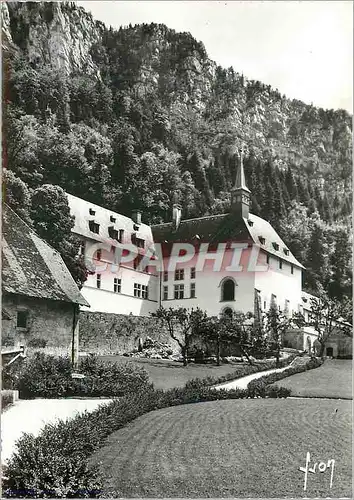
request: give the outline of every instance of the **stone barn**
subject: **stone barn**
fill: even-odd
[[[79,305],[89,306],[81,294],[73,278],[64,263],[59,253],[42,239],[10,208],[4,204],[2,222],[2,347],[10,347],[27,346],[52,348],[68,353],[76,359],[78,348],[78,333]]]

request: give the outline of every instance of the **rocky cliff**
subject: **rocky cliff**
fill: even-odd
[[[2,4],[2,19],[3,37],[5,34],[5,42],[15,44],[32,64],[41,64],[46,63],[68,74],[75,72],[97,73],[98,69],[93,62],[90,52],[93,45],[101,40],[104,27],[102,23],[93,21],[91,14],[86,13],[84,9],[75,6],[73,2],[62,3],[58,2],[39,3],[35,2],[9,2]]]
[[[62,108],[70,107],[65,122],[84,122],[102,133],[102,126],[93,123],[92,118],[110,127],[115,120],[124,120],[124,124],[131,129],[134,152],[139,155],[151,150],[156,142],[179,155],[183,171],[191,172],[193,182],[198,190],[206,189],[204,212],[213,210],[210,200],[231,187],[235,158],[243,142],[245,149],[247,171],[247,157],[260,161],[271,161],[273,166],[283,171],[290,167],[295,175],[321,190],[322,196],[327,191],[333,203],[335,196],[346,196],[350,190],[352,134],[352,119],[345,110],[324,110],[287,97],[278,91],[257,81],[251,81],[231,68],[225,70],[209,59],[202,42],[198,42],[188,33],[177,33],[164,25],[146,24],[126,27],[115,31],[94,20],[91,15],[71,2],[38,3],[32,2],[12,2],[2,5],[3,25],[3,44],[11,49],[12,68],[17,67],[19,58],[26,61],[27,69],[11,77],[13,101],[28,115],[36,115],[28,94],[24,95],[25,77],[27,90],[32,78],[36,77],[32,92],[43,86],[45,70],[55,72],[66,80],[62,85],[61,95],[66,93]],[[46,101],[46,113],[59,114],[44,88],[36,99],[41,109],[41,99]],[[122,166],[114,165],[116,180],[122,182]],[[189,165],[197,154],[199,167]],[[41,120],[46,120],[45,110],[41,110]],[[110,135],[106,126],[104,136]],[[118,164],[121,153],[116,155]],[[193,174],[193,168],[201,171]]]

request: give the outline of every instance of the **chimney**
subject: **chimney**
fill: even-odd
[[[181,205],[177,204],[173,204],[172,215],[173,228],[176,232],[178,229],[180,224],[181,218],[181,213],[182,209]]]
[[[132,218],[133,222],[137,224],[141,224],[141,212],[139,210],[136,210],[132,211]]]

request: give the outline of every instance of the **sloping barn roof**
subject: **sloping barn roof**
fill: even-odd
[[[5,292],[39,298],[68,302],[89,306],[81,294],[74,280],[59,253],[43,240],[7,205],[3,205],[2,218],[2,287]]]
[[[196,238],[201,241],[208,242],[221,242],[231,239],[243,241],[250,240],[266,252],[278,257],[296,266],[303,268],[302,264],[296,259],[269,222],[253,214],[249,214],[249,218],[239,218],[231,213],[229,214],[215,215],[181,221],[178,230],[174,232],[172,223],[168,223],[152,226],[153,235],[155,242],[165,243],[194,241]]]

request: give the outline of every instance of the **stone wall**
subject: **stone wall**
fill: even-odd
[[[34,339],[41,339],[45,341],[47,349],[58,349],[70,355],[71,351],[73,322],[73,304],[56,301],[21,296],[9,294],[3,294],[2,301],[3,314],[2,325],[2,346],[16,346],[23,345],[27,346]],[[26,327],[17,327],[17,317],[19,311],[27,311],[27,322]]]
[[[166,328],[161,322],[154,318],[128,315],[123,315],[110,313],[92,312],[80,311],[80,320],[79,351],[101,354],[121,354],[138,347],[139,337],[144,341],[148,336],[161,342],[169,344],[178,353],[178,346],[170,337]]]

